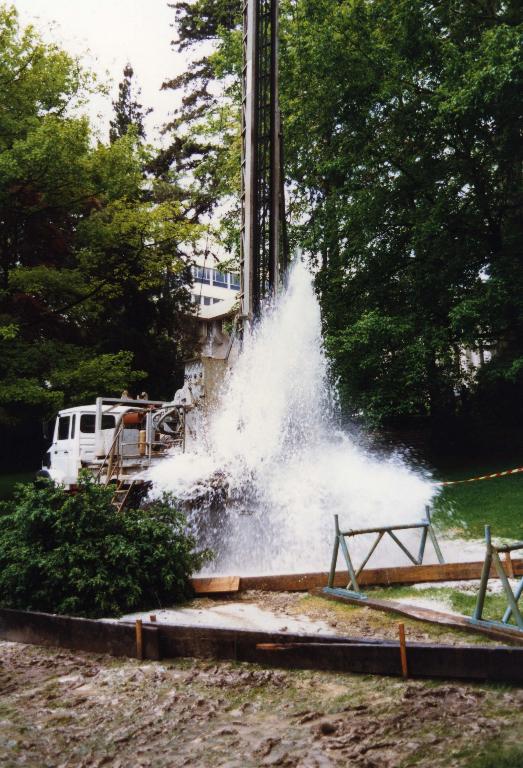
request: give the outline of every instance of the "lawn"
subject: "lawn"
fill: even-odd
[[[485,525],[490,524],[493,536],[514,540],[523,540],[523,473],[515,475],[452,486],[444,487],[435,502],[434,509],[434,520],[439,527],[460,537],[471,538],[483,538]],[[502,465],[471,465],[467,467],[438,473],[434,479],[441,480],[456,480],[488,474],[520,466],[523,462],[522,457],[518,457],[511,462],[506,462]]]
[[[476,605],[478,589],[475,585],[465,582],[462,588],[436,585],[419,587],[415,588],[411,586],[377,587],[368,588],[365,593],[374,599],[395,600],[400,600],[407,598],[420,601],[429,600],[445,603],[451,611],[470,617]],[[483,614],[483,619],[500,621],[507,606],[507,601],[504,593],[487,593],[485,600]]]

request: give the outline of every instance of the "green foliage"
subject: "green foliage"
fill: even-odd
[[[327,345],[346,410],[378,424],[408,417],[428,418],[443,425],[467,412],[512,414],[519,404],[523,373],[523,269],[520,256],[523,146],[521,142],[520,94],[523,86],[523,19],[521,3],[514,2],[394,0],[373,3],[362,0],[283,0],[280,6],[281,96],[292,244],[299,245],[317,267],[317,285],[322,304]],[[165,85],[185,92],[185,100],[171,128],[187,168],[205,169],[206,189],[225,198],[238,194],[238,177],[223,169],[239,168],[239,143],[228,130],[219,146],[209,140],[221,109],[236,110],[240,97],[241,33],[240,7],[201,0],[195,3],[174,2],[180,51],[202,41],[213,41],[213,54],[195,61],[184,74]],[[463,364],[464,349],[496,353],[478,373]],[[228,244],[237,239],[237,207],[221,229]]]
[[[18,485],[13,499],[0,503],[0,603],[5,607],[95,617],[115,615],[131,611],[169,605],[182,601],[190,595],[189,576],[209,558],[209,552],[194,552],[195,542],[185,529],[185,520],[167,496],[140,509],[130,509],[118,515],[111,503],[112,490],[85,478],[74,496],[46,481],[33,485]]]
[[[116,102],[113,101],[114,117],[110,124],[110,139],[111,143],[126,135],[130,127],[133,127],[139,138],[145,139],[144,117],[152,112],[152,108],[147,109],[144,113],[143,106],[135,99],[140,97],[140,88],[133,92],[133,82],[134,70],[128,62],[123,71],[124,78],[119,84],[119,96]]]
[[[12,498],[16,486],[21,483],[28,483],[34,481],[34,472],[28,473],[0,474],[0,500],[4,500]]]
[[[405,415],[447,418],[464,408],[463,393],[470,395],[519,376],[513,367],[523,348],[522,268],[516,253],[521,239],[521,113],[517,104],[523,83],[522,12],[518,3],[426,3],[422,0],[372,3],[361,0],[341,4],[331,0],[302,0],[282,7],[282,102],[286,132],[288,167],[301,219],[294,232],[320,267],[318,278],[330,351],[346,407],[379,421]],[[487,366],[479,379],[462,365],[461,354],[464,348],[480,350],[492,347],[497,350],[494,382]]]
[[[423,402],[420,398],[419,385],[425,374],[424,368],[423,347],[408,321],[399,317],[392,317],[381,314],[377,309],[362,314],[353,325],[326,336],[326,349],[345,372],[339,386],[340,394],[350,401],[353,409],[363,411],[369,420],[378,422],[386,416],[408,415],[423,407]],[[356,359],[359,365],[353,364]]]
[[[64,392],[69,400],[74,397],[83,402],[90,402],[96,399],[101,391],[114,391],[123,390],[131,384],[135,384],[146,377],[146,373],[142,371],[136,371],[132,369],[133,355],[129,352],[122,351],[113,355],[107,354],[99,355],[88,360],[80,360],[76,366],[63,369],[55,368],[51,375],[54,386]]]
[[[138,381],[155,397],[172,397],[181,368],[180,359],[193,344],[193,331],[184,314],[189,305],[186,250],[200,235],[200,228],[188,219],[178,200],[161,194],[157,184],[147,177],[146,169],[155,153],[143,144],[139,110],[129,91],[119,109],[128,111],[129,123],[119,127],[109,144],[95,142],[88,120],[77,109],[97,87],[93,78],[76,60],[54,45],[44,43],[31,27],[20,28],[16,10],[0,4],[0,100],[3,105],[0,116],[0,371],[3,386],[0,395],[0,424],[28,428],[51,415],[59,407],[99,395],[115,396]]]

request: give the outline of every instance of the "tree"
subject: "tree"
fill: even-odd
[[[302,240],[321,267],[318,281],[323,303],[327,340],[348,408],[364,411],[376,421],[407,414],[442,418],[457,412],[462,385],[473,385],[459,363],[463,348],[498,346],[497,368],[505,356],[505,372],[522,356],[521,266],[515,254],[521,234],[521,111],[517,104],[523,70],[520,44],[522,19],[520,4],[491,2],[429,5],[421,0],[373,4],[360,0],[344,5],[306,0],[285,16],[283,94],[290,176],[294,179],[307,223],[300,227]]]
[[[0,370],[3,385],[0,391],[0,423],[11,432],[2,444],[3,461],[30,457],[32,448],[40,452],[39,423],[59,407],[99,393],[115,395],[139,382],[158,397],[171,397],[176,386],[183,349],[190,341],[182,311],[189,303],[185,250],[199,235],[199,229],[186,220],[176,200],[159,200],[143,171],[152,153],[141,145],[134,126],[110,145],[94,144],[88,121],[76,110],[95,85],[75,60],[53,45],[44,44],[31,27],[21,30],[15,9],[0,6],[0,27],[3,55],[0,62],[0,97],[4,106],[0,116]]]
[[[195,222],[207,221],[216,208],[220,207],[220,221],[211,228],[214,234],[229,251],[237,251],[240,173],[240,91],[239,83],[241,40],[239,33],[241,22],[241,8],[223,0],[198,0],[194,3],[178,2],[169,5],[174,9],[178,36],[173,46],[188,59],[187,69],[175,78],[167,79],[161,87],[165,90],[173,90],[180,105],[175,111],[173,120],[162,129],[171,142],[157,154],[150,166],[151,172],[160,180],[166,183],[183,206],[186,213]]]
[[[119,84],[119,93],[118,100],[113,102],[114,116],[110,123],[110,132],[109,134],[111,143],[126,135],[128,130],[132,125],[136,134],[140,139],[145,140],[145,135],[144,118],[152,112],[152,107],[143,111],[143,105],[135,99],[140,97],[141,90],[137,89],[135,97],[133,91],[133,82],[134,70],[129,62],[123,70],[123,79]]]
[[[352,0],[341,4],[332,0],[283,0],[281,7],[281,96],[293,237],[317,267],[317,284],[323,310],[326,342],[346,410],[378,424],[416,416],[446,426],[463,412],[476,411],[482,418],[492,412],[521,413],[519,390],[523,381],[523,269],[518,249],[522,238],[522,116],[520,102],[523,67],[521,51],[522,4],[497,0],[428,3],[423,0]],[[186,73],[165,86],[187,89],[174,129],[187,164],[203,165],[212,177],[207,188],[220,192],[216,169],[222,166],[238,167],[239,143],[225,141],[217,151],[198,144],[202,116],[215,107],[212,95],[226,88],[232,104],[237,103],[241,59],[238,8],[203,0],[195,3],[176,2],[179,49],[213,41],[213,54],[198,59]],[[479,372],[467,370],[461,360],[465,349],[475,350],[486,359]],[[490,363],[483,352],[494,350]],[[231,183],[230,194],[239,188]]]

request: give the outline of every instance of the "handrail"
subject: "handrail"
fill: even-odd
[[[507,627],[512,616],[518,630],[523,631],[523,615],[518,603],[523,593],[523,577],[513,592],[499,556],[500,553],[506,553],[510,565],[510,552],[523,549],[523,542],[518,542],[514,544],[499,547],[492,544],[490,525],[485,525],[486,552],[476,604],[470,622],[476,624]],[[483,612],[488,582],[492,565],[499,576],[507,602],[507,607],[500,621],[486,620],[483,616]]]
[[[342,531],[339,525],[339,516],[334,514],[335,528],[335,538],[327,590],[333,590],[338,556],[340,547],[346,563],[349,576],[349,582],[346,589],[341,591],[348,593],[354,597],[365,598],[359,587],[357,579],[361,573],[384,536],[388,535],[410,560],[415,565],[421,565],[424,558],[427,538],[430,538],[439,562],[443,564],[444,560],[432,524],[429,507],[426,507],[426,519],[417,523],[395,525]],[[345,537],[354,537],[374,532],[378,534],[358,569],[354,568]],[[417,556],[411,553],[402,541],[394,534],[396,530],[422,529],[421,538]]]
[[[98,481],[100,480],[104,469],[107,463],[109,469],[109,463],[111,455],[114,454],[117,442],[123,430],[123,413],[119,419],[115,428],[115,435],[109,450],[103,460],[96,477]],[[110,479],[109,476],[106,482],[107,485]]]
[[[125,457],[122,451],[117,451],[118,444],[122,448],[125,446],[136,445],[132,442],[123,442],[121,439],[125,426],[123,418],[125,414],[121,414],[116,424],[114,438],[108,451],[102,460],[95,477],[98,482],[99,482],[106,469],[106,475],[105,484],[107,485],[115,475],[118,476],[123,467],[126,458],[131,459],[146,458],[150,464],[154,457],[159,456],[167,451],[171,446],[167,446],[160,440],[152,440],[146,444],[146,455],[139,453]],[[174,444],[178,444],[184,447],[185,443],[184,433],[181,437],[172,436],[170,438]],[[156,403],[156,401],[125,401],[128,403],[139,403],[144,404]],[[160,451],[159,448],[164,448],[164,451]],[[105,402],[111,399],[104,399]]]

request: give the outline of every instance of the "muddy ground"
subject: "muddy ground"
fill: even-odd
[[[515,745],[523,743],[523,690],[502,686],[426,682],[322,672],[265,670],[255,665],[182,660],[163,662],[141,662],[0,642],[0,764],[4,768],[27,766],[37,768],[157,767],[248,768],[260,766],[299,768],[350,766],[356,768],[395,768],[414,765],[429,768],[472,766],[479,753],[496,754],[502,740]],[[366,609],[341,609],[316,597],[251,595],[245,597],[285,615],[319,616],[354,634],[393,636],[398,623],[376,614]],[[432,628],[414,622],[407,628],[412,640],[434,639]],[[437,630],[441,641],[470,642],[471,638]]]
[[[241,602],[252,603],[281,617],[281,624],[277,631],[286,631],[286,618],[305,618],[327,624],[332,633],[359,638],[377,638],[387,640],[398,640],[398,625],[400,621],[405,625],[407,640],[414,642],[434,642],[455,645],[471,644],[498,645],[498,641],[478,633],[453,630],[441,625],[432,624],[392,614],[387,614],[364,606],[359,607],[335,602],[314,594],[301,593],[248,591],[223,600],[204,598],[192,601],[194,607],[204,610],[211,606]]]

